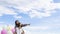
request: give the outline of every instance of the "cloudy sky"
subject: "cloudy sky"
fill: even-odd
[[[11,25],[13,26],[14,24],[15,20],[19,20],[21,23],[25,24],[26,23],[30,23],[31,25],[24,28],[26,33],[27,34],[60,34],[60,0],[0,0],[0,30],[1,32],[1,28],[6,25]],[[13,25],[12,25],[12,24],[13,24]]]

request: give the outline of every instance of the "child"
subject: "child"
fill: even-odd
[[[31,24],[21,24],[17,19],[15,22],[15,34],[24,34],[24,30],[21,28],[26,26],[29,25]]]

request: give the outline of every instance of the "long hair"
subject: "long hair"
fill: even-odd
[[[17,19],[15,22],[15,27],[19,27],[20,25],[20,23]],[[18,21],[18,25],[17,23]]]

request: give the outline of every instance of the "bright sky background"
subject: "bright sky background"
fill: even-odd
[[[31,25],[27,27],[24,28],[26,33],[27,34],[60,34],[60,0],[0,0],[0,30],[1,32],[1,28],[6,25],[11,25],[13,26],[14,24],[15,20],[19,20],[21,23],[25,24],[26,23],[30,23]],[[12,24],[13,24],[13,25],[12,25]]]

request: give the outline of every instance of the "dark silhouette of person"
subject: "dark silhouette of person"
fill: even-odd
[[[31,24],[21,24],[17,19],[15,22],[15,33],[13,34],[24,34],[24,30],[21,28],[29,25]]]

